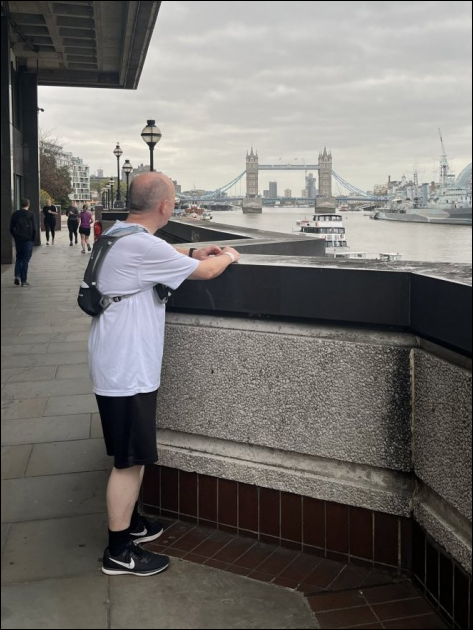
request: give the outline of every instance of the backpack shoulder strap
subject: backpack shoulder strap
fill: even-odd
[[[149,233],[146,229],[139,226],[131,226],[126,228],[114,230],[112,229],[111,234],[105,233],[101,235],[94,245],[84,276],[84,280],[88,286],[96,286],[99,272],[106,256],[115,243],[123,237],[142,232]]]

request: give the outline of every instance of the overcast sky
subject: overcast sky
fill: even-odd
[[[350,182],[366,190],[388,179],[411,173],[417,160],[422,181],[432,181],[440,150],[438,127],[442,128],[447,149],[457,173],[471,160],[471,1],[430,2],[425,0],[388,2],[295,2],[231,2],[163,1],[138,90],[133,92],[61,88],[40,88],[41,126],[61,139],[65,149],[84,159],[93,172],[102,167],[108,175],[115,172],[116,162],[112,152],[118,140],[134,166],[148,162],[148,149],[139,136],[148,118],[154,118],[164,135],[156,150],[156,167],[179,181],[185,189],[195,186],[208,189],[220,188],[244,170],[246,152],[253,144],[263,163],[314,162],[325,144],[334,154],[334,169]],[[282,187],[303,188],[303,174],[277,176]],[[265,188],[270,175],[260,174],[261,189]]]

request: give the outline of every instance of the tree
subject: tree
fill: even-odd
[[[47,205],[47,201],[51,198],[54,205],[55,201],[54,198],[46,190],[42,189],[40,191],[40,206],[41,208]]]
[[[51,137],[51,134],[41,131],[40,142],[40,174],[41,188],[48,191],[51,197],[55,199],[56,203],[64,207],[68,207],[70,203],[70,198],[69,196],[72,191],[71,174],[70,170],[71,166],[69,157],[64,153],[63,148],[57,139]]]

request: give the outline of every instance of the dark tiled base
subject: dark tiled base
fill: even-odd
[[[322,591],[345,591],[370,588],[395,581],[395,576],[413,577],[420,592],[434,606],[426,612],[413,614],[419,624],[431,624],[433,609],[443,617],[452,629],[470,630],[471,578],[428,538],[420,527],[408,519],[234,482],[157,466],[149,466],[146,471],[143,487],[142,503],[145,512],[178,521],[168,533],[173,538],[164,542],[169,554],[260,580],[298,589],[307,594],[316,594]],[[380,620],[388,627],[443,627],[438,625],[422,625],[402,626],[402,617],[392,619],[374,619],[364,611],[369,619],[356,625],[379,627]]]
[[[221,531],[182,522],[169,522],[164,535],[157,541],[148,545],[149,549],[164,554],[267,583],[272,583],[304,593],[322,628],[448,628],[429,604],[408,580],[372,567],[359,567],[322,558],[295,550],[284,549],[277,545],[269,545],[250,538],[236,537]]]
[[[414,524],[414,542],[416,551],[413,570],[416,583],[425,597],[429,599],[435,608],[449,623],[453,627],[460,630],[469,630],[471,626],[471,604],[472,582],[471,576],[467,575],[458,564],[451,559],[442,548],[437,545],[422,529],[419,525]]]
[[[389,567],[398,571],[410,572],[412,565],[412,524],[410,520],[394,516],[239,483],[157,466],[149,466],[146,471],[143,489],[143,506],[148,513],[215,528],[224,532],[253,538],[264,544],[272,544],[341,562],[366,565],[381,568]]]

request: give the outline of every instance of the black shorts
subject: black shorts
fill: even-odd
[[[115,468],[122,469],[140,465],[154,464],[157,460],[156,413],[156,407],[158,390],[154,392],[127,397],[108,397],[96,395],[107,452],[108,456],[113,456]]]
[[[79,234],[86,236],[90,236],[91,232],[91,230],[90,228],[86,228],[80,227],[79,230]]]

